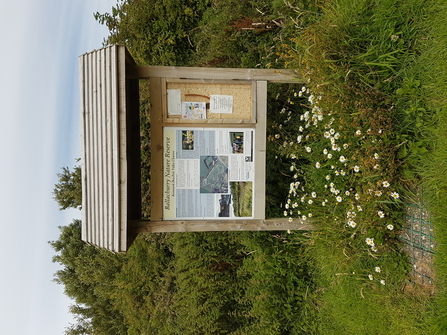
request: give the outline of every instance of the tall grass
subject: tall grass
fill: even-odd
[[[331,334],[408,334],[445,333],[446,324],[442,317],[446,307],[445,275],[438,279],[436,307],[431,297],[409,288],[409,263],[397,239],[398,229],[402,224],[402,203],[413,200],[421,190],[431,205],[439,247],[436,264],[438,273],[445,274],[447,262],[442,255],[445,207],[445,171],[446,154],[445,75],[445,57],[442,51],[446,46],[445,18],[446,6],[435,1],[405,0],[357,1],[340,0],[323,3],[322,13],[310,26],[297,32],[290,45],[285,45],[279,54],[290,65],[303,70],[310,83],[298,91],[301,98],[294,102],[305,106],[307,110],[300,113],[293,137],[287,137],[288,131],[282,127],[277,134],[277,152],[289,159],[295,159],[290,168],[294,172],[284,206],[284,215],[294,219],[314,219],[320,230],[312,235],[309,252],[313,261],[317,291],[312,292],[318,320],[315,325],[318,333]]]

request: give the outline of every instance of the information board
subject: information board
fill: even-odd
[[[253,218],[254,170],[254,129],[246,128],[200,128],[178,127],[164,127],[163,132],[163,140],[164,144],[163,161],[164,176],[163,181],[163,219],[170,220],[180,219]]]

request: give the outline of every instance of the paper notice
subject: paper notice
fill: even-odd
[[[206,119],[206,103],[204,102],[182,102],[182,118],[189,119]]]
[[[211,95],[210,98],[210,112],[213,113],[225,113],[229,114],[233,112],[233,96],[227,95]]]
[[[181,91],[176,89],[168,89],[167,92],[167,99],[168,115],[181,115]]]

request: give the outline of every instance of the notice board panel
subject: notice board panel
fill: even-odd
[[[255,192],[254,146],[255,130],[251,128],[204,128],[182,127],[163,127],[163,220],[224,219],[253,218],[253,196]]]
[[[184,119],[192,118],[196,120],[208,120],[211,122],[221,120],[253,120],[255,117],[253,110],[254,88],[252,82],[241,83],[227,82],[217,83],[175,80],[166,82],[166,93],[167,119],[172,121],[179,118]],[[194,108],[196,112],[188,113]]]

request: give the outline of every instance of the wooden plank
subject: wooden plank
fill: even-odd
[[[299,219],[295,219],[291,222],[286,218],[279,218],[277,219],[257,219],[237,220],[201,220],[187,221],[181,220],[133,221],[128,223],[132,226],[132,230],[138,233],[151,233],[174,232],[190,232],[213,231],[263,231],[268,230],[272,231],[297,230],[317,230],[312,224],[307,221],[305,223]]]
[[[119,250],[119,228],[118,226],[121,214],[120,207],[120,179],[119,170],[120,166],[119,161],[119,156],[120,152],[119,147],[119,130],[118,107],[118,101],[117,62],[117,51],[115,47],[110,47],[111,61],[111,94],[112,104],[111,108],[112,122],[111,128],[113,140],[112,147],[113,185],[113,205],[114,211],[113,226],[113,247],[111,250],[115,251]]]
[[[119,218],[119,247],[118,252],[127,251],[127,226],[128,214],[127,210],[128,198],[127,192],[128,182],[127,138],[127,124],[126,91],[126,65],[125,61],[126,57],[126,51],[123,45],[117,47],[118,87],[118,96],[119,132],[119,136],[120,178],[119,182],[120,188],[120,200],[119,204],[121,212]]]
[[[252,69],[230,68],[211,68],[189,67],[183,67],[173,66],[169,67],[161,66],[136,66],[129,69],[128,74],[129,78],[145,79],[156,78],[170,78],[193,79],[218,80],[263,80],[278,83],[306,83],[304,77],[295,71],[287,69]]]
[[[162,122],[163,118],[162,111],[162,80],[159,78],[152,78],[150,82],[151,114],[150,112],[151,124],[151,219],[156,220],[162,220],[163,216],[163,129]]]
[[[85,176],[86,150],[85,145],[87,136],[86,135],[86,131],[85,106],[85,87],[86,73],[85,75],[86,68],[86,64],[84,60],[84,56],[78,57],[79,71],[79,77],[80,99],[81,118],[80,122],[81,134],[81,169],[82,191],[82,204],[81,239],[86,242],[87,238],[87,223],[86,214],[88,210],[87,206],[87,202],[86,191],[84,180]]]
[[[266,172],[265,173],[266,165],[266,135],[267,113],[267,81],[256,81],[256,94],[254,103],[256,104],[257,112],[256,111],[257,119],[254,142],[255,146],[254,163],[255,170],[254,191],[253,195],[254,215],[255,219],[265,219],[265,194]]]
[[[105,94],[106,123],[105,127],[106,135],[106,166],[104,167],[106,170],[106,176],[107,210],[107,243],[105,247],[111,251],[113,248],[113,236],[114,214],[114,205],[113,200],[114,196],[113,162],[113,145],[112,104],[111,69],[111,58],[110,56],[111,48],[105,48],[105,64],[104,68],[105,74],[104,90]]]
[[[104,116],[103,93],[103,52],[103,48],[95,52],[97,56],[96,63],[96,73],[97,83],[96,87],[97,101],[97,108],[96,112],[98,117],[98,130],[97,134],[98,148],[97,154],[98,160],[98,184],[97,188],[99,203],[98,213],[99,219],[98,223],[99,233],[98,237],[100,246],[103,247],[105,246],[106,223],[105,211],[104,179],[104,125]]]

